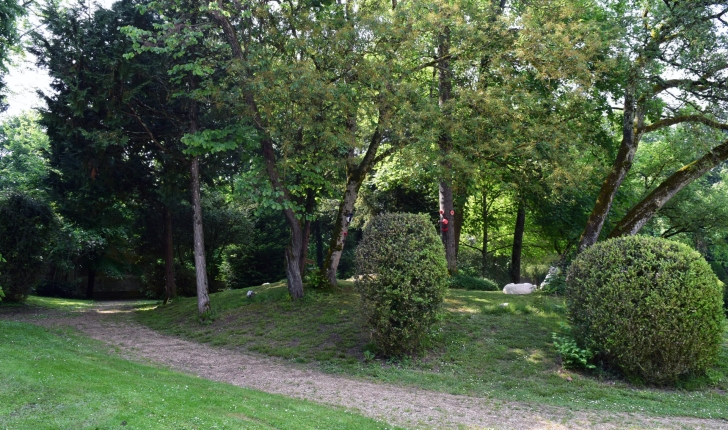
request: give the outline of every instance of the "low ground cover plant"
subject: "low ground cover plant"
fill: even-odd
[[[400,213],[390,213],[374,217],[364,230],[363,238],[356,251],[356,263],[358,278],[356,285],[361,297],[361,308],[364,320],[369,329],[372,340],[384,356],[399,356],[421,352],[431,328],[439,316],[447,286],[447,268],[442,243],[427,215]]]
[[[451,288],[481,291],[499,291],[500,289],[499,285],[494,281],[489,279],[457,274],[458,275],[451,276],[448,280],[448,287]]]
[[[722,340],[724,317],[722,310],[722,292],[718,280],[707,263],[700,254],[683,244],[658,238],[642,236],[633,236],[613,239],[595,245],[578,256],[569,268],[566,291],[569,316],[575,338],[580,347],[594,351],[604,361],[619,368],[631,379],[658,384],[672,384],[685,375],[703,372],[717,360]]]

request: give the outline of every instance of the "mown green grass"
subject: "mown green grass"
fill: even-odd
[[[386,424],[335,408],[209,381],[171,371],[130,362],[104,352],[99,343],[67,332],[51,331],[31,325],[0,320],[0,429],[109,429],[113,428],[136,429],[196,429],[341,428],[362,429],[391,428]]]
[[[706,376],[686,381],[680,389],[661,389],[633,386],[616,376],[605,374],[584,374],[563,370],[553,348],[551,336],[566,319],[563,299],[546,296],[508,296],[498,292],[450,290],[446,298],[446,314],[430,349],[424,357],[396,361],[366,360],[364,351],[369,349],[366,333],[361,328],[357,296],[350,283],[342,283],[342,291],[334,293],[318,293],[309,289],[305,298],[297,303],[289,301],[284,282],[252,288],[258,294],[251,300],[245,298],[246,290],[225,291],[211,296],[214,321],[201,325],[196,319],[196,302],[194,298],[178,299],[171,304],[135,314],[138,320],[152,328],[202,342],[280,357],[296,362],[311,363],[326,371],[445,392],[568,407],[577,410],[587,409],[620,412],[634,412],[663,416],[668,415],[728,419],[728,331],[726,335],[719,363]]]

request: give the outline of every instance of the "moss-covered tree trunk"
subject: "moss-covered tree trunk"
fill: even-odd
[[[337,272],[348,231],[347,215],[353,214],[354,206],[362,183],[377,161],[377,154],[382,139],[380,130],[378,126],[370,141],[366,154],[359,164],[355,166],[351,163],[347,163],[347,181],[344,195],[340,203],[332,232],[330,244],[324,264],[324,275],[332,287],[337,286]],[[380,125],[384,118],[380,109],[379,119]],[[350,151],[349,158],[353,161],[354,152]]]
[[[728,140],[719,145],[699,159],[681,168],[664,181],[647,196],[630,210],[610,233],[608,237],[616,237],[635,234],[675,195],[687,185],[699,178],[711,169],[728,158]]]
[[[578,253],[583,251],[598,241],[602,229],[613,203],[614,198],[623,181],[631,168],[644,125],[644,109],[638,105],[636,97],[637,83],[637,71],[633,70],[626,89],[625,94],[621,144],[616,158],[611,169],[602,185],[593,210],[589,217],[579,242]]]

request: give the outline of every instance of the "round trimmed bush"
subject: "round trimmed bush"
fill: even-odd
[[[398,356],[417,353],[422,349],[432,326],[436,321],[441,310],[447,286],[448,273],[443,246],[428,216],[420,214],[390,213],[374,217],[365,228],[362,239],[356,251],[357,287],[360,293],[363,315],[370,330],[372,339],[384,356]]]
[[[722,298],[718,280],[707,263],[700,254],[683,244],[658,238],[642,236],[632,236],[613,239],[594,245],[577,257],[569,268],[566,281],[566,295],[569,317],[575,338],[580,345],[597,353],[602,359],[620,368],[628,377],[650,383],[661,384],[673,383],[682,375],[705,370],[717,358],[723,329]]]

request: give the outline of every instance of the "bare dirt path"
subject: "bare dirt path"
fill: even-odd
[[[363,381],[291,365],[280,360],[205,345],[158,333],[134,322],[130,314],[132,310],[128,302],[103,302],[83,311],[67,312],[37,308],[27,309],[22,312],[0,314],[0,318],[11,319],[49,327],[69,326],[120,351],[125,358],[159,364],[208,379],[277,394],[345,407],[388,423],[413,428],[584,429],[662,428],[667,429],[728,429],[728,421],[670,417],[657,418],[634,414],[623,414],[571,411],[565,408],[550,407],[455,395]]]

